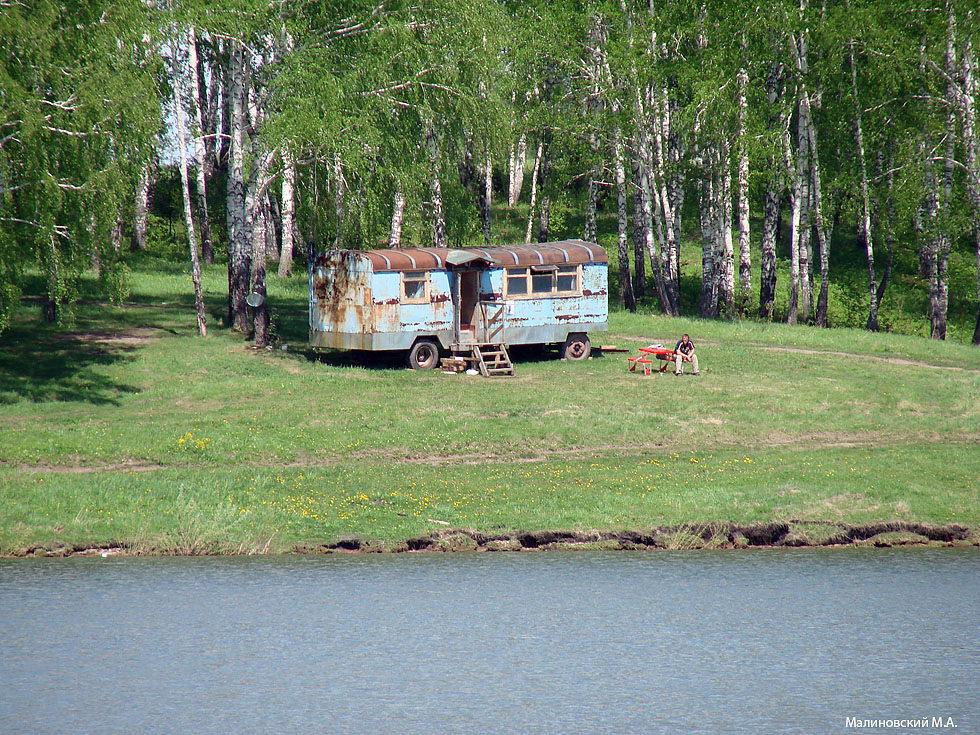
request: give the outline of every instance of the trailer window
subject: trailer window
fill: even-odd
[[[545,273],[543,274],[536,274],[532,275],[532,292],[537,295],[551,294],[554,289],[554,273]]]
[[[425,303],[429,301],[428,286],[428,272],[404,272],[402,275],[402,303]]]
[[[528,295],[528,282],[527,284],[528,273],[527,269],[507,269],[507,297]]]
[[[557,291],[560,293],[572,293],[579,291],[578,282],[578,266],[560,266],[557,273]]]

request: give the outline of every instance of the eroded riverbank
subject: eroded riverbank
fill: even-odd
[[[794,521],[745,524],[718,522],[664,526],[641,530],[601,531],[545,530],[490,533],[467,529],[443,529],[401,541],[378,541],[349,537],[319,544],[295,546],[292,551],[299,554],[457,552],[500,552],[578,550],[693,550],[859,546],[882,548],[902,546],[980,546],[980,530],[956,523],[941,525],[908,521],[894,521],[854,524],[792,520]],[[202,553],[176,554],[171,550],[156,550],[143,544],[136,546],[120,541],[95,546],[58,544],[34,546],[9,557],[150,556],[211,555]],[[269,554],[268,544],[266,548],[241,549],[240,555]]]

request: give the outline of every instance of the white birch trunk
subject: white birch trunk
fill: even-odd
[[[189,97],[191,105],[191,134],[194,142],[196,175],[196,188],[198,215],[201,227],[202,249],[202,258],[205,263],[214,263],[213,244],[208,210],[206,172],[206,151],[204,139],[204,129],[201,102],[201,86],[198,72],[199,64],[197,53],[197,41],[194,27],[190,26],[187,33],[187,44],[188,54],[186,71],[190,84]]]
[[[849,59],[851,70],[851,88],[855,112],[855,140],[857,149],[860,181],[860,204],[858,228],[858,236],[865,250],[866,254],[869,283],[869,313],[866,328],[871,331],[878,331],[879,327],[878,315],[877,284],[875,269],[869,193],[863,132],[861,101],[858,92],[854,45],[853,39],[849,45]]]
[[[268,192],[263,196],[262,213],[264,228],[266,256],[267,262],[272,262],[278,264],[280,258],[279,235],[279,219],[273,199]]]
[[[641,147],[640,141],[641,135],[639,130],[635,133],[631,149],[633,154],[631,162],[634,182],[633,195],[633,290],[634,296],[637,301],[645,297],[645,272],[644,263],[646,256],[646,223],[644,217],[643,199],[652,197],[649,188],[649,165],[641,164],[639,151]],[[645,192],[641,192],[641,187],[645,187]]]
[[[626,181],[623,144],[619,127],[614,127],[612,132],[615,182],[617,193],[617,238],[618,274],[620,295],[619,300],[620,305],[632,311],[636,311],[636,306],[629,266],[629,240]]]
[[[136,186],[134,205],[134,219],[131,246],[132,250],[145,250],[147,246],[147,229],[149,194],[153,180],[153,172],[154,166],[151,161],[144,169]]]
[[[346,193],[347,186],[344,176],[344,171],[343,162],[339,153],[335,153],[332,166],[334,187],[334,211],[336,227],[334,243],[334,249],[342,248],[344,232],[344,224]]]
[[[204,119],[205,145],[205,169],[206,177],[210,178],[213,173],[217,159],[217,152],[218,146],[216,134],[219,130],[220,114],[222,107],[222,93],[224,89],[223,78],[225,73],[220,64],[214,62],[210,67],[210,80],[207,86],[207,107],[203,108],[206,112]],[[199,54],[201,68],[198,75],[201,81],[207,78],[203,73],[204,65]]]
[[[725,317],[732,320],[735,315],[735,270],[732,226],[733,212],[731,190],[731,183],[732,177],[731,170],[730,151],[727,141],[723,140],[721,144],[721,184],[719,208],[720,228],[720,252],[722,257],[721,280],[719,287],[719,298],[725,307]]]
[[[801,193],[801,216],[799,244],[799,320],[806,321],[810,318],[812,304],[812,231],[813,227],[812,204],[812,167],[808,137],[800,157],[804,163]],[[806,136],[805,125],[801,132]]]
[[[254,347],[265,347],[268,343],[269,314],[267,305],[265,301],[266,293],[266,260],[267,262],[265,227],[262,221],[261,209],[254,200],[250,208],[252,223],[252,280],[251,291],[262,297],[262,303],[258,306],[253,308],[253,324],[254,328],[253,343]]]
[[[738,148],[739,154],[737,184],[739,251],[739,310],[744,313],[750,301],[751,283],[750,216],[748,195],[749,171],[748,148],[746,138],[746,128],[747,106],[746,89],[748,77],[745,67],[740,67],[738,74]]]
[[[525,243],[532,243],[533,227],[537,195],[537,189],[538,179],[543,152],[543,142],[539,142],[536,153],[534,166],[532,172],[529,211],[525,235]]]
[[[281,278],[289,278],[292,274],[292,266],[296,241],[295,192],[296,169],[294,159],[291,153],[284,151],[282,155],[283,167],[283,177],[281,187],[282,232],[282,244],[277,276]]]
[[[491,247],[491,220],[492,204],[493,184],[492,161],[489,153],[487,153],[483,167],[482,175],[482,188],[483,194],[481,198],[482,220],[484,238],[484,242],[487,247]]]
[[[401,247],[404,216],[406,201],[405,197],[401,189],[397,189],[394,194],[393,210],[390,228],[389,247],[394,248]]]
[[[782,192],[785,187],[785,173],[778,173],[779,169],[777,156],[773,154],[770,158],[769,174],[765,194],[763,220],[761,235],[761,263],[759,317],[771,321],[775,304],[777,279],[776,266],[776,245],[782,200]],[[783,139],[787,138],[790,121],[789,111],[784,108],[777,111],[776,106],[780,104],[783,95],[781,90],[782,64],[774,63],[767,74],[766,87],[767,102],[773,108],[769,113],[767,126],[770,131],[774,131],[778,119],[780,135]]]
[[[819,265],[821,281],[819,295],[817,301],[815,316],[815,325],[821,327],[826,327],[828,316],[829,284],[829,263],[830,233],[826,226],[823,210],[821,170],[819,159],[816,128],[812,115],[808,115],[808,123],[809,145],[811,153],[811,192],[819,252]]]
[[[786,322],[793,326],[797,323],[799,302],[800,274],[799,249],[801,214],[802,182],[802,162],[798,160],[794,161],[791,146],[789,129],[784,134],[784,147],[785,163],[793,178],[790,194],[791,225],[790,244],[790,296]]]
[[[552,165],[551,142],[552,134],[550,130],[544,134],[542,159],[538,174],[540,194],[540,205],[538,221],[538,242],[548,242],[550,235],[550,197],[548,185]]]
[[[228,109],[227,113],[229,132],[227,205],[229,298],[228,322],[232,329],[243,332],[248,330],[246,302],[249,281],[251,243],[245,225],[244,141],[245,69],[245,49],[236,43],[230,53]]]
[[[978,152],[976,121],[976,103],[978,87],[977,69],[972,49],[971,35],[967,32],[964,36],[962,55],[962,136],[965,152],[966,175],[968,196],[973,210],[973,229],[976,257],[978,310],[976,326],[972,339],[972,344],[980,346],[980,162]],[[965,20],[965,28],[973,28],[973,13],[968,11]]]
[[[526,135],[522,134],[517,141],[516,152],[512,146],[511,152],[509,170],[508,205],[512,207],[516,206],[520,198],[522,192],[527,151],[527,142]]]
[[[602,175],[602,166],[597,160],[593,164],[589,177],[586,215],[583,238],[587,242],[595,242],[597,234],[597,194],[598,182]],[[591,132],[589,136],[590,140],[590,147],[594,156],[598,159],[598,141],[595,133]],[[616,143],[612,146],[615,150]]]
[[[947,84],[946,94],[947,112],[942,201],[943,210],[947,213],[951,211],[953,199],[957,107],[959,103],[956,85],[957,68],[956,55],[956,21],[952,3],[947,4],[948,26],[945,60],[945,68]],[[945,340],[947,335],[948,285],[948,271],[952,236],[949,231],[949,225],[944,223],[939,234],[936,271],[936,309],[933,313],[931,336],[935,339]]]
[[[120,252],[122,247],[124,220],[124,213],[121,206],[117,211],[117,215],[112,226],[110,238],[112,248],[116,253]]]
[[[195,295],[195,303],[198,333],[203,337],[207,335],[206,319],[201,280],[200,262],[198,256],[197,243],[191,204],[187,157],[187,140],[185,128],[184,95],[184,79],[175,62],[174,67],[174,101],[177,127],[180,171],[183,199],[184,216],[188,239],[192,269],[192,278]]]
[[[447,248],[447,238],[443,208],[441,184],[439,176],[439,147],[437,135],[434,125],[430,122],[427,126],[425,137],[425,142],[429,157],[430,165],[430,202],[433,236],[433,246],[439,248]]]

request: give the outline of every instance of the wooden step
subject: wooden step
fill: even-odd
[[[515,372],[506,349],[505,345],[486,343],[472,346],[472,354],[479,370],[486,377],[495,377],[514,376]]]

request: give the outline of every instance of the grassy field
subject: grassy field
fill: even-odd
[[[212,331],[206,340],[195,337],[188,278],[180,265],[145,259],[135,266],[132,295],[120,307],[98,302],[85,283],[75,326],[67,333],[41,323],[38,307],[27,303],[0,344],[0,555],[117,546],[139,553],[240,553],[288,551],[353,539],[394,548],[426,534],[464,529],[492,535],[557,528],[586,535],[698,524],[923,522],[980,528],[980,350],[963,344],[937,343],[919,337],[746,322],[722,323],[614,312],[608,333],[593,340],[631,349],[692,334],[702,360],[702,377],[630,374],[623,355],[607,355],[580,363],[560,362],[554,355],[516,354],[517,378],[497,379],[406,371],[397,360],[379,361],[341,352],[316,355],[306,350],[306,276],[269,283],[284,349],[256,351],[217,324],[224,309],[225,270],[214,265],[204,277]]]

